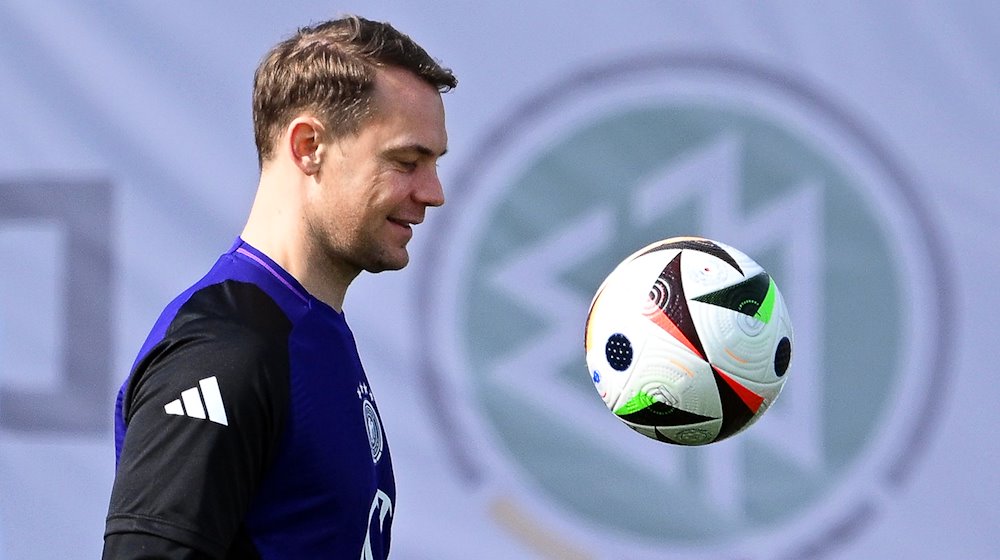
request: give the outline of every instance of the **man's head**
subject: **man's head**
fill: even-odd
[[[413,234],[411,227],[423,221],[426,208],[444,204],[444,193],[437,171],[437,161],[448,149],[442,93],[456,86],[455,75],[435,62],[420,46],[388,25],[352,16],[303,29],[270,51],[255,74],[254,123],[261,167],[260,184],[243,237],[274,257],[314,293],[328,291],[326,300],[337,308],[349,283],[361,271],[377,272],[402,268],[410,261],[407,246]]]
[[[261,167],[274,156],[276,144],[285,128],[295,117],[304,112],[315,114],[334,138],[356,133],[372,114],[376,73],[379,68],[397,67],[410,72],[440,92],[448,91],[457,85],[457,80],[450,70],[442,67],[420,46],[388,24],[353,16],[343,18],[300,29],[296,34],[275,46],[265,57],[255,73],[253,95],[253,115],[255,139]]]

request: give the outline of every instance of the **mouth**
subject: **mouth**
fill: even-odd
[[[409,238],[412,234],[412,226],[421,222],[418,220],[404,219],[388,217],[388,222],[403,232]]]
[[[388,221],[399,226],[407,229],[411,229],[413,225],[419,224],[423,220],[415,219],[401,218],[397,218],[389,217]]]

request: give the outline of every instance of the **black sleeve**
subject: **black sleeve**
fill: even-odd
[[[102,559],[107,560],[123,559],[138,560],[213,560],[209,555],[176,542],[157,536],[144,533],[112,533],[105,538]]]
[[[189,548],[219,559],[225,556],[241,526],[248,507],[279,443],[288,410],[288,321],[271,299],[239,307],[252,314],[251,321],[205,316],[200,304],[218,310],[219,302],[204,303],[204,293],[181,308],[165,338],[138,363],[126,389],[124,408],[127,429],[113,486],[105,535],[112,554],[106,549],[104,558],[142,558],[143,546],[173,547],[179,558],[197,558]],[[241,297],[232,286],[222,286],[225,298]]]

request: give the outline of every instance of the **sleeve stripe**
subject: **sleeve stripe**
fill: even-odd
[[[181,396],[185,410],[188,416],[200,419],[205,419],[206,417],[205,411],[202,404],[198,389],[195,387],[182,391]]]
[[[208,413],[208,416],[211,421],[224,425],[228,425],[228,420],[218,383],[217,378],[213,376],[208,378],[202,379],[199,383]]]

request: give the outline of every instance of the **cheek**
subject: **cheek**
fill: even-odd
[[[371,209],[384,211],[398,203],[400,198],[399,194],[405,181],[397,172],[386,172],[378,176],[372,184],[367,196],[368,205]]]
[[[357,229],[358,221],[356,208],[350,200],[345,197],[332,196],[328,193],[324,193],[311,199],[305,213],[306,225],[313,236],[320,238],[324,244],[332,243],[337,245],[339,240],[348,241],[348,237],[352,231]]]
[[[355,208],[364,216],[360,216],[371,228],[388,220],[387,218],[398,212],[405,203],[406,195],[403,191],[401,181],[395,181],[383,181],[373,186],[374,187],[368,194],[364,201]]]

